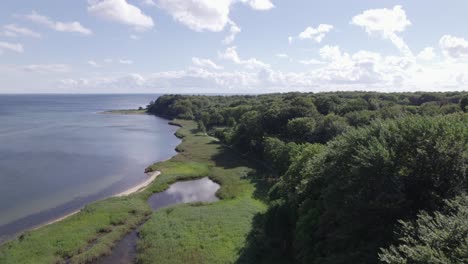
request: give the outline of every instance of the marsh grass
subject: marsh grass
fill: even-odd
[[[29,231],[15,239],[0,246],[0,263],[87,263],[110,253],[113,246],[127,233],[147,220],[142,227],[138,244],[138,263],[232,263],[236,261],[251,229],[254,216],[266,209],[266,205],[255,197],[255,185],[247,175],[254,173],[253,165],[212,138],[198,132],[194,122],[177,120],[171,122],[182,127],[175,134],[183,140],[178,147],[179,153],[168,161],[156,163],[148,167],[147,171],[161,170],[161,175],[143,191],[126,197],[108,199],[90,204],[78,213],[64,220],[33,231]],[[154,193],[163,191],[177,181],[208,177],[222,186],[216,194],[221,200],[212,204],[198,203],[172,207],[153,213],[146,201]]]
[[[159,164],[155,164],[153,169],[160,169],[163,173],[160,181],[167,179],[171,182],[175,179],[208,177],[222,186],[216,194],[222,200],[209,204],[195,204],[181,205],[158,211],[152,214],[151,218],[143,225],[140,231],[140,240],[138,244],[138,263],[235,263],[242,249],[245,245],[247,236],[251,229],[254,216],[265,210],[265,205],[259,200],[254,198],[256,189],[254,184],[248,176],[255,172],[251,164],[228,148],[222,145],[215,139],[200,133],[195,128],[195,124],[191,122],[180,121],[184,127],[177,132],[185,140],[179,145],[180,153],[169,161]]]

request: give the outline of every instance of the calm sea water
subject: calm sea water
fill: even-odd
[[[101,114],[97,112],[113,109],[128,109],[146,105],[149,101],[157,99],[157,95],[0,95],[0,241],[18,232],[35,226],[75,210],[90,202],[121,192],[145,180],[144,168],[153,162],[167,159],[175,154],[174,148],[180,142],[173,134],[177,128],[167,125],[167,120],[147,115],[123,115]]]

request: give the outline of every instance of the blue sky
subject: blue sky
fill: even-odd
[[[434,1],[380,1],[240,0],[93,0],[73,1],[45,0],[39,1],[5,0],[1,2],[0,17],[0,93],[255,93],[266,92],[360,90],[391,91],[443,91],[468,89],[468,31],[466,14],[468,0]]]

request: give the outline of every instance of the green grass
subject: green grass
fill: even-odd
[[[196,123],[189,121],[175,121],[182,126],[177,132],[177,136],[184,139],[177,149],[179,153],[168,161],[157,163],[148,167],[147,171],[161,170],[161,175],[143,191],[124,198],[111,198],[88,205],[81,212],[62,221],[33,231],[29,231],[16,239],[0,246],[0,263],[64,263],[68,260],[72,263],[86,263],[102,255],[110,253],[111,249],[126,233],[147,220],[141,231],[141,240],[138,245],[138,258],[141,263],[231,263],[235,262],[246,242],[247,234],[251,231],[253,217],[266,209],[266,205],[254,198],[257,190],[248,175],[254,173],[253,165],[212,138],[196,131]],[[212,204],[197,204],[172,207],[152,214],[146,201],[153,193],[163,191],[176,181],[199,178],[207,176],[221,185],[216,195],[222,200]]]
[[[105,245],[110,245],[144,220],[151,212],[144,200],[128,198],[111,198],[106,200],[94,203],[87,206],[79,213],[60,222],[32,231],[26,232],[16,239],[5,244],[0,247],[0,263],[64,263],[65,260],[70,258],[71,263],[83,263],[96,257],[109,252],[110,247]]]
[[[175,206],[155,213],[143,226],[140,233],[140,240],[138,244],[138,263],[233,263],[238,259],[241,249],[245,246],[246,238],[252,227],[253,216],[265,210],[266,206],[254,197],[256,188],[247,175],[254,172],[250,163],[229,149],[221,145],[213,138],[197,132],[193,122],[182,122],[183,128],[178,131],[178,135],[184,139],[177,149],[181,152],[168,162],[153,165],[152,169],[161,169],[164,177],[170,179],[183,175],[190,178],[208,176],[222,186],[216,194],[222,200],[211,204],[200,204]]]

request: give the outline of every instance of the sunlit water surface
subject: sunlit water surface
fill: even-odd
[[[130,109],[145,105],[151,101],[157,99],[157,95],[0,95],[0,242],[9,236],[78,209],[88,203],[123,191],[145,180],[144,168],[153,162],[167,159],[175,154],[174,149],[180,141],[173,134],[177,128],[167,124],[167,120],[148,115],[125,115],[99,114],[98,112],[113,109]]]

